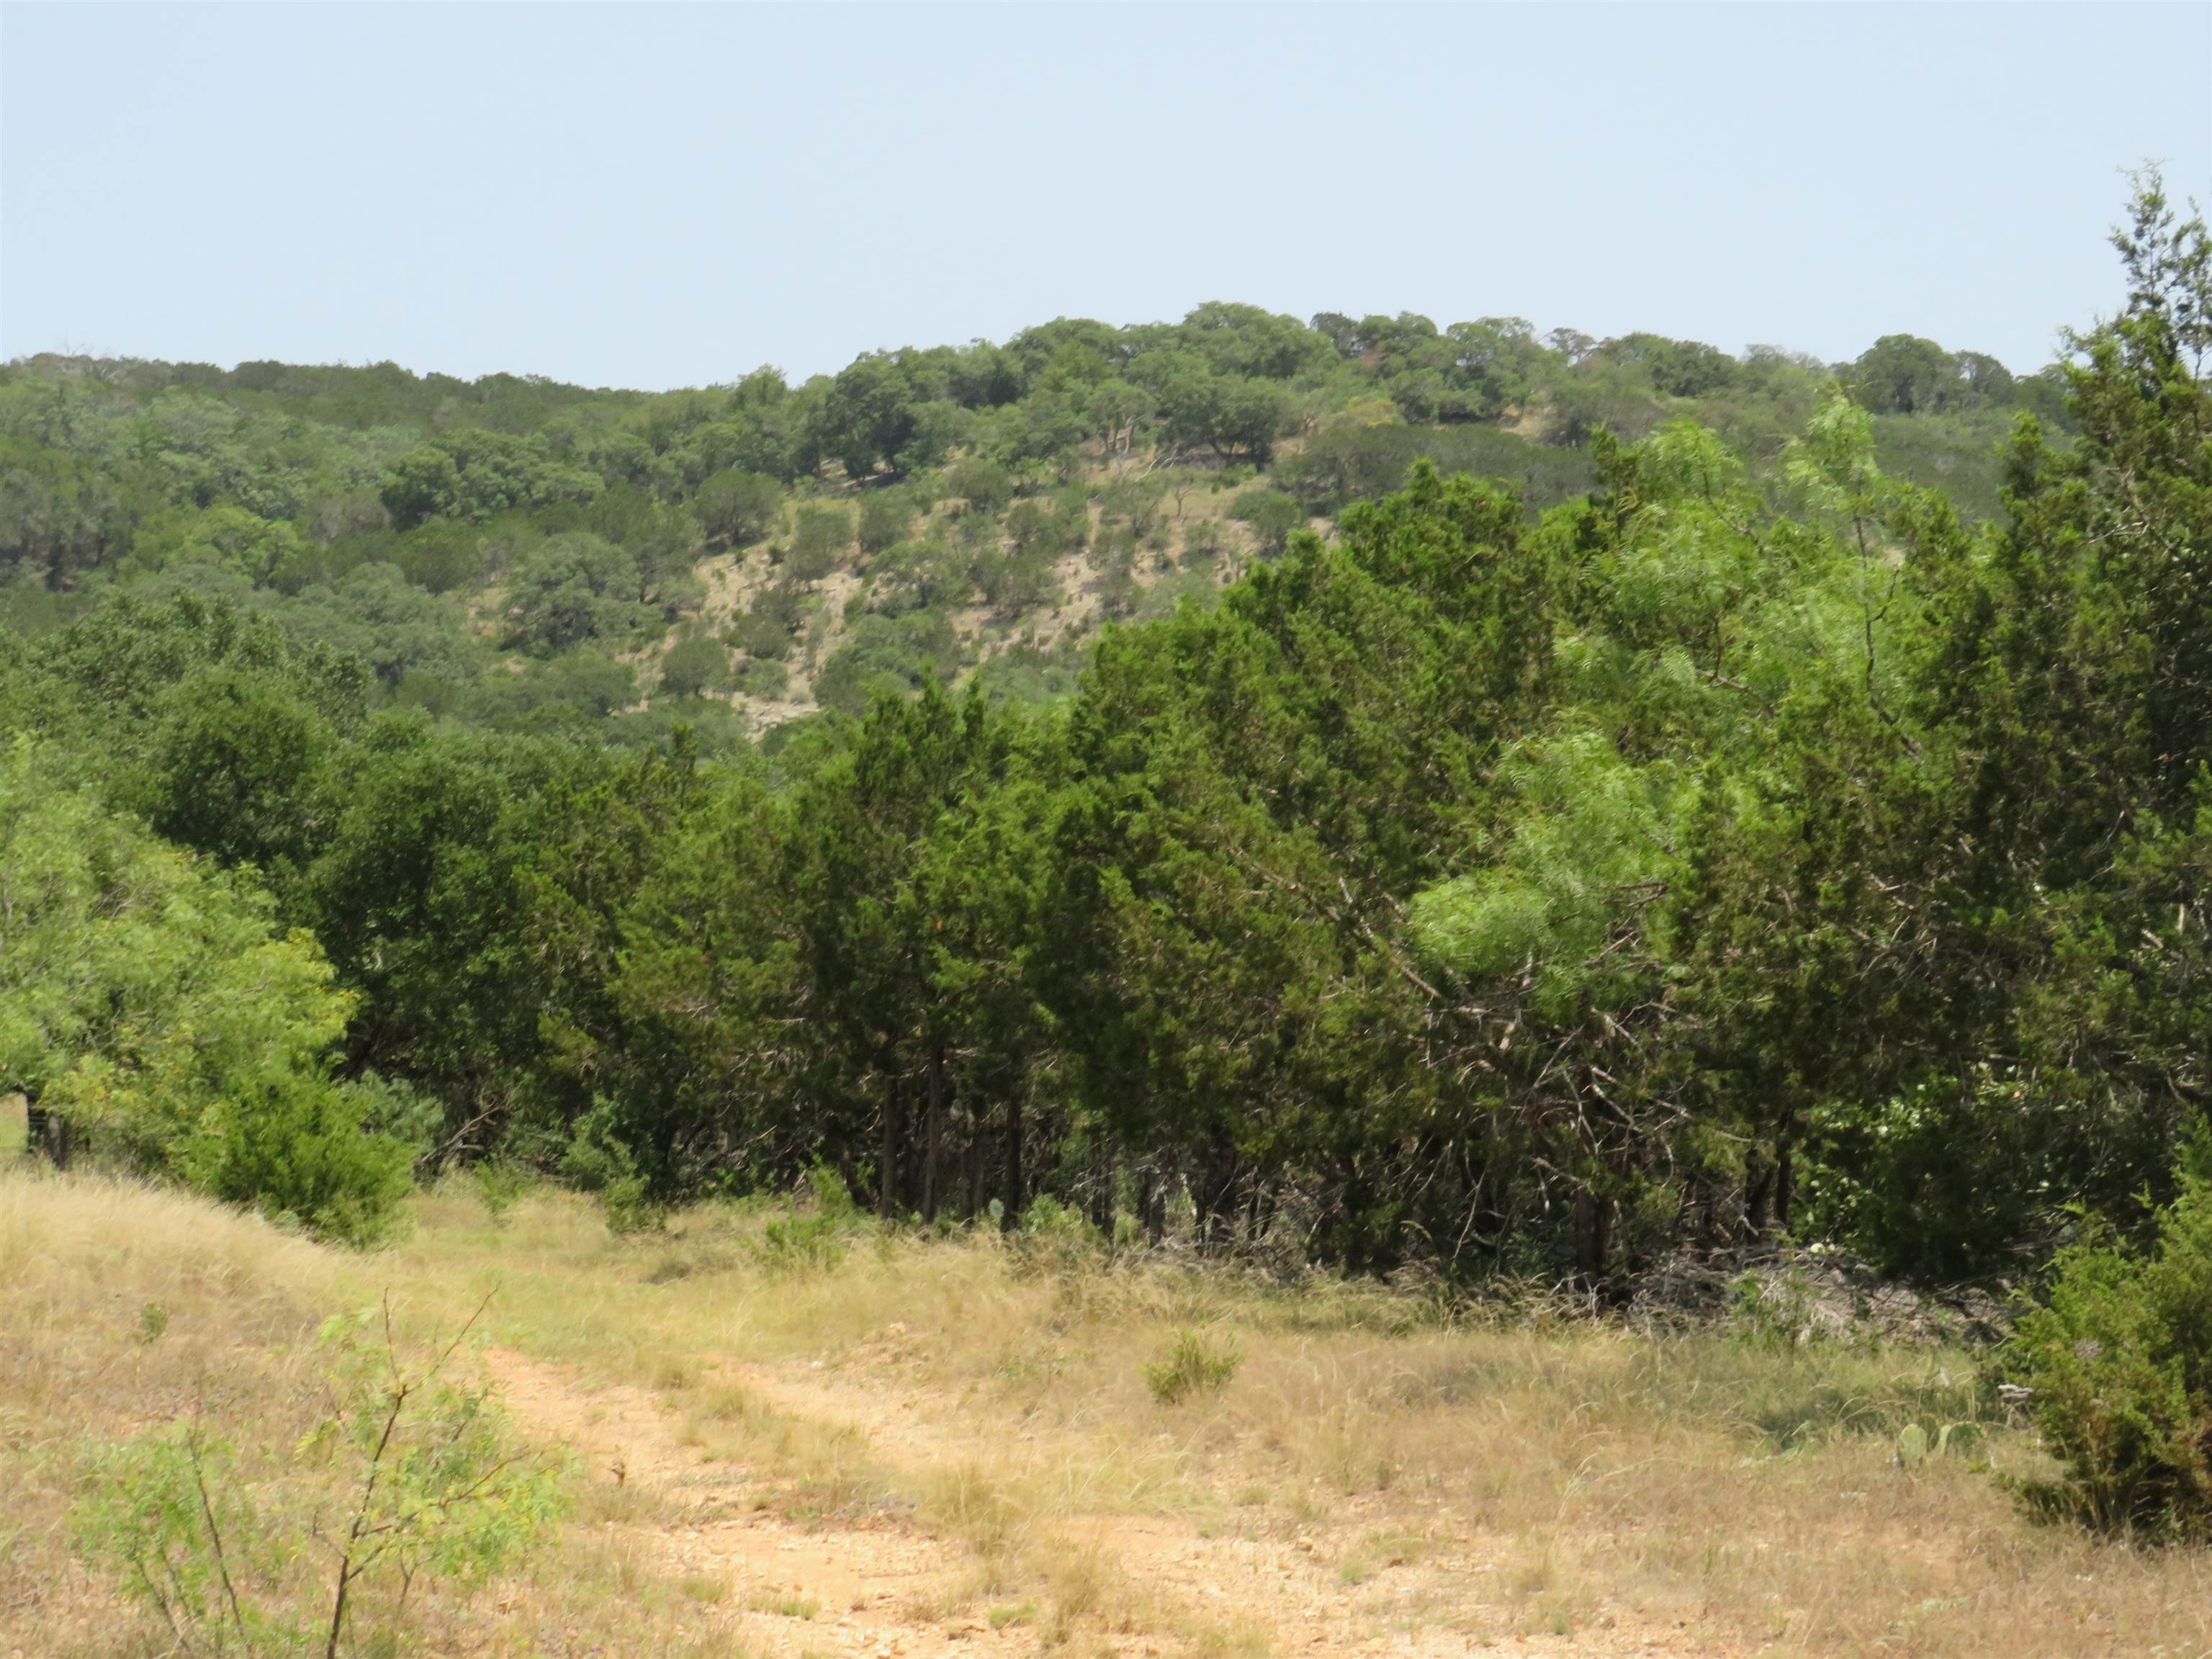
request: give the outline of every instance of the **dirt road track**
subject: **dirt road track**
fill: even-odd
[[[985,1584],[965,1544],[933,1536],[890,1506],[801,1522],[780,1511],[776,1482],[689,1443],[683,1421],[659,1394],[629,1384],[590,1388],[561,1369],[503,1349],[489,1355],[494,1377],[525,1431],[568,1448],[592,1482],[629,1487],[640,1518],[600,1523],[649,1569],[720,1597],[730,1633],[750,1650],[783,1659],[1027,1656],[1042,1651],[1042,1597]],[[1499,1565],[1471,1553],[1382,1565],[1387,1583],[1348,1584],[1312,1539],[1207,1535],[1173,1516],[1098,1514],[1063,1519],[1054,1540],[1060,1552],[1091,1557],[1097,1574],[1138,1588],[1161,1618],[1106,1619],[1107,1629],[1085,1628],[1064,1650],[1079,1655],[1398,1656],[1422,1659],[1477,1654],[1507,1659],[1734,1659],[1736,1648],[1693,1642],[1683,1632],[1614,1626],[1556,1635],[1524,1632],[1476,1638],[1444,1626],[1454,1595],[1474,1596]],[[781,1415],[854,1432],[879,1464],[917,1478],[956,1464],[963,1437],[942,1405],[833,1377],[730,1364],[722,1372]]]

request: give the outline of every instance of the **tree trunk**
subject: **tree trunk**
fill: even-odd
[[[933,1224],[937,1218],[939,1201],[943,1099],[943,1046],[940,1042],[933,1047],[929,1068],[923,1176],[923,1213],[925,1221]]]
[[[1772,1174],[1763,1160],[1753,1156],[1747,1171],[1745,1200],[1745,1218],[1747,1228],[1754,1239],[1764,1238],[1770,1230]]]
[[[898,1167],[901,1150],[900,1118],[901,1093],[899,1078],[895,1071],[889,1079],[882,1123],[882,1155],[878,1182],[878,1206],[879,1218],[887,1222],[895,1218],[897,1209]]]
[[[1775,1213],[1779,1230],[1786,1234],[1790,1227],[1793,1179],[1792,1135],[1794,1123],[1785,1116],[1778,1132],[1775,1181]]]
[[[44,1155],[58,1170],[68,1168],[73,1148],[73,1139],[68,1121],[59,1114],[39,1106],[36,1094],[27,1089],[23,1091],[26,1106],[26,1154],[32,1156]]]
[[[1200,1188],[1195,1194],[1201,1245],[1209,1251],[1218,1249],[1229,1243],[1238,1174],[1235,1154],[1218,1133],[1211,1136],[1196,1175]]]
[[[1091,1218],[1093,1225],[1111,1239],[1115,1194],[1115,1161],[1109,1149],[1102,1147],[1096,1173]]]
[[[1023,1191],[1023,1130],[1022,1112],[1019,1099],[1010,1097],[1006,1102],[1006,1114],[1002,1230],[1012,1231],[1016,1228],[1022,1206]]]
[[[1603,1281],[1608,1255],[1612,1218],[1610,1200],[1602,1199],[1585,1188],[1577,1194],[1574,1203],[1576,1264],[1578,1276],[1585,1286],[1595,1291]]]

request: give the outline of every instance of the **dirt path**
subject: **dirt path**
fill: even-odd
[[[769,1508],[767,1485],[747,1467],[708,1458],[684,1442],[682,1425],[652,1392],[624,1384],[587,1389],[559,1370],[509,1351],[494,1350],[489,1367],[508,1405],[527,1431],[567,1447],[580,1462],[588,1480],[634,1491],[645,1519],[612,1522],[664,1576],[711,1585],[730,1602],[732,1631],[754,1650],[771,1656],[983,1655],[1033,1651],[1035,1638],[957,1610],[969,1570],[960,1552],[884,1517],[801,1526]]]
[[[708,1449],[664,1396],[631,1385],[587,1387],[561,1369],[501,1349],[490,1355],[491,1370],[512,1409],[528,1431],[571,1449],[594,1484],[623,1489],[607,1527],[656,1571],[710,1597],[742,1650],[781,1659],[871,1659],[873,1656],[1034,1655],[1046,1650],[1051,1587],[988,1581],[966,1544],[932,1535],[896,1505],[857,1505],[810,1522],[791,1519],[772,1474]],[[1087,1655],[1400,1656],[1424,1659],[1480,1653],[1504,1659],[1724,1659],[1736,1650],[1693,1643],[1681,1632],[1600,1626],[1561,1636],[1505,1630],[1470,1636],[1463,1613],[1492,1601],[1502,1565],[1480,1540],[1413,1560],[1381,1552],[1355,1576],[1342,1571],[1341,1551],[1361,1522],[1355,1504],[1331,1520],[1330,1539],[1204,1533],[1177,1516],[1099,1514],[1061,1517],[1045,1551],[1102,1587],[1098,1604],[1068,1651]],[[783,1419],[848,1436],[902,1488],[918,1489],[985,1450],[950,1401],[872,1381],[725,1364],[714,1369]]]

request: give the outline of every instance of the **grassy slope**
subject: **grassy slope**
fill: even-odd
[[[659,1235],[616,1241],[582,1200],[541,1194],[496,1222],[466,1188],[426,1195],[411,1241],[375,1257],[338,1256],[198,1201],[89,1179],[0,1175],[0,1488],[16,1495],[0,1526],[0,1655],[160,1652],[70,1559],[61,1520],[85,1448],[185,1410],[281,1455],[304,1423],[318,1318],[390,1289],[425,1330],[494,1292],[491,1360],[526,1424],[579,1452],[583,1500],[561,1544],[519,1579],[424,1607],[433,1650],[502,1655],[914,1652],[1351,1652],[1384,1640],[1442,1653],[1492,1640],[1506,1651],[2045,1656],[2204,1653],[2212,1644],[2212,1563],[2201,1554],[2131,1553],[2027,1523],[1988,1476],[1956,1456],[1903,1468],[1891,1451],[1897,1427],[1972,1416],[1971,1361],[1956,1352],[1764,1349],[1715,1334],[1663,1340],[1587,1327],[1449,1321],[1411,1296],[1319,1281],[1291,1291],[1171,1266],[1109,1267],[1077,1249],[851,1236],[827,1262],[763,1247],[763,1212],[697,1211]],[[1188,1328],[1244,1355],[1227,1388],[1167,1407],[1148,1393],[1140,1368]],[[2033,1447],[2001,1426],[1984,1443],[1999,1470],[2033,1467]],[[151,1341],[140,1310],[152,1303],[168,1322]]]

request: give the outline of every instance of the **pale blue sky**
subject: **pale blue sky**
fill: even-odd
[[[2180,190],[2212,186],[2212,6],[985,7],[122,6],[8,3],[0,12],[0,357],[56,349],[194,360],[381,361],[470,375],[500,369],[650,388],[727,380],[765,361],[803,376],[872,348],[999,337],[1058,314],[1148,321],[1221,297],[1294,313],[1421,310],[1439,321],[1506,313],[1601,335],[1642,328],[1737,348],[1769,342],[1842,358],[1887,331],[1916,331],[2031,368],[2120,296],[2103,236],[2124,194],[2120,167],[2160,157]]]

